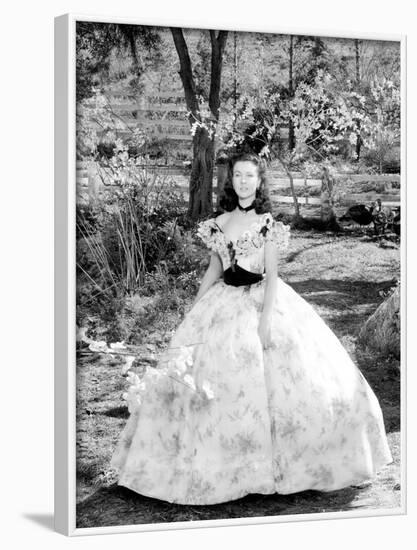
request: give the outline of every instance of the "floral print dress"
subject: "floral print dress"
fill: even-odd
[[[382,466],[392,461],[385,433],[382,413],[376,396],[335,335],[310,305],[278,276],[277,294],[272,313],[272,346],[263,351],[257,329],[262,308],[265,284],[262,278],[254,284],[234,286],[221,280],[215,283],[185,317],[174,335],[158,369],[149,368],[143,377],[130,373],[130,387],[127,393],[130,415],[112,458],[112,465],[119,470],[119,484],[144,495],[175,503],[199,505],[219,503],[242,497],[250,493],[287,494],[307,490],[331,491],[370,480]],[[264,268],[264,244],[271,238],[281,249],[287,245],[289,229],[266,213],[236,241],[229,241],[213,218],[199,224],[198,234],[210,250],[219,253],[225,271],[237,265],[250,272],[262,275]]]

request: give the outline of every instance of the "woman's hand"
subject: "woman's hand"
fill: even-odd
[[[262,347],[265,350],[269,348],[271,344],[271,334],[270,317],[266,315],[261,315],[258,327],[258,333],[261,341]]]

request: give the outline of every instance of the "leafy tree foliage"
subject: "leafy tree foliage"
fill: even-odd
[[[131,56],[132,64],[130,71],[136,83],[150,64],[156,65],[161,62],[162,54],[160,50],[161,40],[156,28],[136,25],[78,22],[76,36],[76,72],[77,80],[76,84],[77,96],[77,102],[94,94],[94,88],[101,85],[104,80],[109,77],[112,54],[116,53],[122,56],[127,53]]]
[[[189,215],[194,219],[211,212],[212,180],[217,148],[230,151],[234,147],[247,147],[280,163],[287,174],[308,167],[307,173],[343,159],[383,171],[398,152],[400,124],[400,59],[398,43],[306,36],[210,31],[92,23],[79,23],[77,29],[77,98],[79,102],[93,97],[98,87],[107,92],[111,104],[111,82],[117,81],[136,98],[148,94],[153,90],[178,93],[178,85],[183,87],[193,139]]]

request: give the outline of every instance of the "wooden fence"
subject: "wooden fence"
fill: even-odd
[[[118,130],[119,134],[128,136],[135,128],[140,128],[147,132],[148,136],[171,142],[179,147],[189,147],[192,140],[183,90],[164,92],[155,92],[151,95],[145,96],[137,96],[126,94],[126,90],[112,90],[108,95],[108,109],[117,119],[122,121],[125,126],[125,130]],[[287,140],[289,132],[287,125],[282,125],[280,129],[281,139]],[[101,127],[92,120],[91,125],[99,132]],[[244,128],[246,123],[242,123],[239,127]],[[220,114],[220,122],[222,119],[222,114]]]
[[[94,162],[77,161],[76,172],[77,200],[81,202],[94,201],[99,195],[104,185],[98,170],[98,165]],[[398,206],[400,202],[400,192],[398,188],[381,194],[376,192],[354,193],[344,193],[337,201],[340,206],[349,206],[356,203],[370,203],[379,196],[387,206]],[[268,174],[271,196],[276,203],[292,204],[292,197],[282,193],[284,189],[289,189],[289,180],[283,174],[275,170],[270,170]],[[320,189],[322,180],[314,179],[308,179],[306,189],[304,178],[300,176],[294,178],[294,184],[299,193],[298,201],[302,205],[320,205],[320,196],[309,196],[309,192]],[[157,172],[173,178],[177,189],[188,192],[189,170],[184,168],[160,166],[156,165],[146,167],[147,170]],[[397,188],[400,182],[400,176],[396,174],[388,175],[348,174],[343,174],[344,177],[348,176],[350,181],[357,184],[364,183],[395,183]],[[214,192],[216,192],[216,172],[215,170],[214,185]],[[302,193],[305,188],[308,193]]]

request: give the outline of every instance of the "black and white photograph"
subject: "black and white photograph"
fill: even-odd
[[[401,168],[401,40],[142,25],[77,18],[75,25],[75,240],[76,404],[75,409],[76,529],[155,525],[170,526],[226,520],[285,520],[403,514],[401,412],[402,338],[401,299]]]
[[[417,36],[411,2],[314,0],[241,2],[66,0],[38,3],[20,0],[5,4],[0,38],[2,55],[1,183],[2,439],[2,546],[8,549],[99,550],[189,550],[286,550],[409,550],[415,546],[417,463],[416,335],[417,271],[414,237],[417,230],[416,142]]]

